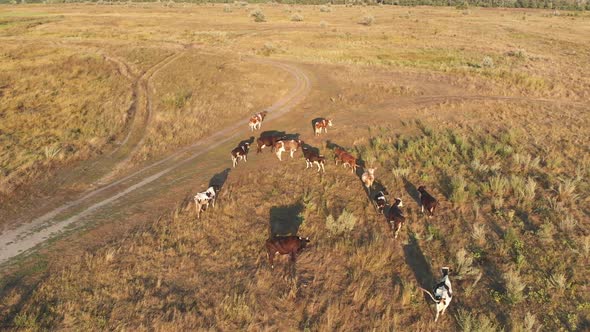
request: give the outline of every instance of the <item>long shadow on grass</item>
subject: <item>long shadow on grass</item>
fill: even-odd
[[[415,204],[421,205],[421,203],[417,189],[418,188],[404,177],[403,179],[404,185],[404,187],[409,196],[417,203]]]
[[[221,172],[216,174],[210,179],[209,183],[209,187],[214,187],[216,192],[218,194],[223,187],[226,182],[228,177],[231,170],[230,168],[227,168]]]
[[[296,204],[274,207],[273,206],[270,210],[269,233],[270,237],[281,236],[297,235],[303,220],[300,216],[300,214],[303,210],[303,205],[300,203],[294,203]]]
[[[430,289],[433,284],[434,286],[434,279],[430,265],[427,261],[423,253],[417,240],[413,234],[410,234],[409,239],[409,243],[405,245],[403,249],[406,263],[410,266],[414,274],[416,280],[421,287],[425,289]]]

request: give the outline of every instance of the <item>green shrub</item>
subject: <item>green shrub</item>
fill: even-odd
[[[333,216],[329,215],[326,219],[326,227],[329,232],[333,235],[341,235],[349,232],[353,230],[356,223],[357,219],[353,214],[345,210],[341,214],[336,221]]]

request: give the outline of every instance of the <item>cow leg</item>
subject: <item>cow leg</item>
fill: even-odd
[[[213,208],[215,207],[215,202],[216,198],[215,197],[211,199],[211,203]]]
[[[296,252],[294,251],[290,253],[291,262],[294,263],[296,263]]]
[[[244,162],[247,162],[247,155],[243,155]]]
[[[421,213],[425,214],[424,213],[424,206],[425,205],[421,204]]]
[[[237,158],[236,158],[232,156],[232,162],[234,169],[236,166],[237,162]]]
[[[437,309],[435,318],[434,322],[436,323],[439,317],[440,310],[439,312],[438,307],[437,305]]]
[[[295,150],[291,150],[290,153],[290,157],[293,158],[294,156],[294,154]]]
[[[322,168],[323,173],[325,173],[325,170],[324,163],[319,164],[321,165],[321,170]]]
[[[277,150],[276,155],[279,160],[282,161],[281,156],[281,151],[279,150]]]
[[[268,250],[267,249],[267,254],[269,261],[270,266],[271,264],[271,269],[274,269],[274,255],[275,255],[274,251]]]

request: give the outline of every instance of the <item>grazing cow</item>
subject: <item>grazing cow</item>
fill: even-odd
[[[271,266],[274,270],[274,255],[279,254],[284,255],[289,254],[291,258],[292,263],[296,263],[296,257],[306,246],[310,241],[309,237],[304,238],[297,236],[276,236],[270,238],[266,240],[266,247],[269,260]]]
[[[235,168],[239,160],[243,159],[246,163],[247,159],[247,155],[249,151],[249,146],[250,144],[251,143],[247,142],[237,147],[231,151],[233,167]]]
[[[326,134],[327,132],[327,127],[332,127],[332,120],[330,119],[323,119],[319,120],[314,123],[315,135],[318,136],[321,134],[322,130],[323,129]]]
[[[378,168],[367,168],[365,172],[362,174],[361,179],[364,184],[367,188],[370,194],[371,190],[371,189],[375,180],[374,171]]]
[[[356,162],[356,158],[344,150],[338,147],[334,149],[335,157],[335,163],[338,164],[338,160],[342,162],[344,167],[348,166],[347,165],[351,167],[351,171],[352,173],[356,172],[356,169],[358,166]]]
[[[426,191],[426,187],[425,186],[421,186],[417,189],[420,194],[421,208],[422,213],[424,213],[425,207],[429,214],[429,217],[432,217],[436,208],[438,205],[438,201]]]
[[[405,222],[405,217],[399,207],[403,207],[403,203],[400,198],[396,198],[394,202],[391,206],[388,212],[387,216],[387,220],[390,224],[394,233],[394,238],[398,238],[398,234]]]
[[[280,161],[282,161],[282,157],[281,159],[282,152],[290,152],[290,157],[293,158],[294,152],[295,152],[302,146],[304,142],[298,139],[293,139],[289,140],[280,140],[276,142],[274,146],[277,157]]]
[[[194,197],[195,206],[197,214],[197,216],[200,220],[200,212],[203,210],[207,210],[205,209],[209,206],[210,202],[214,208],[215,206],[216,192],[215,188],[211,185],[205,192],[197,193]]]
[[[318,168],[318,172],[323,171],[325,174],[325,167],[324,169],[325,161],[325,157],[313,149],[311,149],[307,146],[303,146],[302,149],[303,154],[306,161],[306,169],[310,167],[313,167],[314,163]]]
[[[253,115],[249,120],[249,124],[251,131],[253,131],[261,128],[261,125],[268,112],[267,111],[263,111]]]
[[[452,286],[448,275],[449,273],[449,268],[444,266],[441,270],[443,276],[441,280],[433,289],[433,293],[431,293],[427,290],[423,288],[420,289],[428,294],[432,300],[436,303],[436,314],[434,322],[438,321],[439,315],[443,314],[450,303],[452,299]]]
[[[261,135],[257,140],[257,153],[260,153],[264,147],[271,147],[271,152],[274,151],[274,146],[278,141],[286,139],[286,136],[282,135],[267,135],[263,136]]]
[[[380,191],[375,195],[374,199],[376,203],[377,209],[382,214],[387,204],[387,200],[386,195],[389,195],[388,191],[384,187],[384,189]]]

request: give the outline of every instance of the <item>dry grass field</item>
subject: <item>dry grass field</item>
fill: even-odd
[[[2,201],[0,226],[14,226],[73,201],[59,218],[79,216],[79,225],[32,253],[3,264],[0,276],[0,328],[10,330],[172,330],[447,331],[584,331],[590,329],[590,218],[589,179],[590,14],[534,10],[379,6],[303,6],[241,4],[213,5],[123,3],[119,4],[20,5],[0,7],[0,156]],[[327,156],[326,174],[305,169],[300,151],[280,162],[266,149],[231,170],[229,151],[241,140],[250,138],[246,117],[276,103],[262,129],[296,134]],[[377,167],[376,179],[404,202],[406,224],[396,240],[383,215],[376,212],[357,174],[334,164],[332,146],[346,147],[366,167]],[[271,271],[263,246],[270,232],[310,236],[311,242],[293,267],[283,255]],[[450,266],[454,297],[446,314],[435,325],[433,305],[418,288],[432,288],[443,266]],[[223,183],[217,204],[197,217],[190,199],[212,182]],[[429,219],[420,212],[417,187],[424,184],[441,203],[436,215]],[[315,138],[310,121],[318,117],[334,118],[334,128]],[[86,201],[77,197],[103,185],[107,188]],[[232,138],[217,143],[215,133]],[[196,152],[200,143],[210,148]]]

